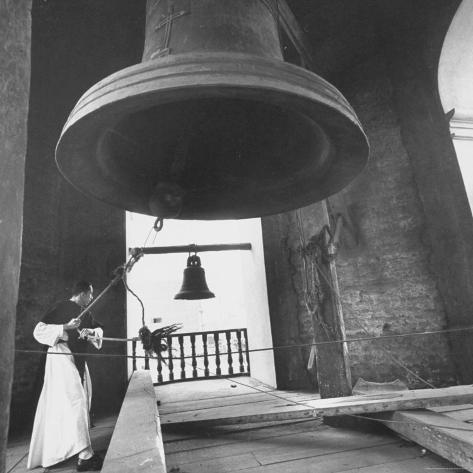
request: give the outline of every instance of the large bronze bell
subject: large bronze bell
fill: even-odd
[[[70,115],[57,145],[56,158],[60,170],[71,183],[87,194],[124,209],[165,218],[196,219],[249,218],[283,212],[321,200],[345,187],[365,166],[368,156],[368,143],[355,113],[339,91],[320,77],[304,69],[283,61],[278,31],[279,14],[276,0],[148,0],[143,62],[120,71],[102,80],[83,95]]]
[[[179,293],[175,295],[174,299],[187,300],[192,300],[213,298],[216,296],[209,289],[205,277],[205,272],[201,265],[200,258],[196,255],[192,255],[188,257],[187,266],[184,270],[183,282]]]

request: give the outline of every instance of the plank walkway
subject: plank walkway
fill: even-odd
[[[422,408],[446,405],[463,404],[473,402],[473,386],[456,386],[447,388],[410,390],[379,394],[359,395],[330,399],[320,399],[318,395],[313,393],[298,393],[275,390],[249,377],[236,380],[216,380],[222,382],[213,386],[207,383],[211,380],[194,381],[187,383],[172,384],[168,390],[165,385],[157,388],[157,398],[163,401],[159,410],[162,424],[199,424],[214,425],[304,419],[325,416],[374,413],[379,412]],[[193,390],[193,397],[186,398],[187,389]],[[218,396],[221,401],[215,403],[214,396]],[[177,388],[174,386],[181,386],[183,391]]]
[[[319,419],[293,419],[243,424],[193,423],[194,414],[201,418],[203,413],[220,409],[233,411],[236,415],[246,413],[250,405],[266,409],[267,395],[273,393],[286,399],[286,404],[301,399],[311,401],[317,400],[317,395],[309,393],[276,391],[250,378],[241,378],[238,382],[245,382],[247,387],[227,380],[211,380],[172,384],[156,388],[163,431],[164,446],[168,473],[227,473],[231,472],[250,473],[328,473],[351,472],[374,473],[423,473],[436,470],[466,471],[430,452],[425,452],[419,445],[403,440],[386,429],[371,431],[328,427]],[[473,405],[443,408],[456,416],[469,415],[460,413],[473,407]],[[190,421],[173,424],[165,421],[179,413]],[[283,402],[283,398],[272,402]]]
[[[386,429],[382,431],[355,430],[329,427],[316,418],[309,418],[223,425],[205,425],[193,422],[173,424],[169,423],[162,428],[168,473],[224,473],[228,472],[253,473],[328,473],[351,472],[374,473],[423,473],[436,470],[466,471],[430,452],[425,452],[420,445],[402,439]],[[162,421],[168,416],[180,413],[191,419],[193,413],[222,408],[241,414],[251,405],[258,405],[265,409],[268,401],[265,396],[273,394],[280,396],[276,401],[290,404],[297,400],[315,402],[319,396],[312,393],[284,391],[276,391],[251,378],[240,378],[237,383],[227,380],[215,380],[197,381],[161,386],[156,389]],[[7,473],[27,473],[26,460],[29,444],[29,436],[10,440],[7,453]],[[431,407],[428,412],[440,414],[465,426],[473,426],[473,404]],[[116,419],[111,418],[98,421],[91,433],[95,450],[103,451],[108,447]],[[75,471],[75,461],[71,460],[47,470],[53,473],[71,473]],[[43,469],[39,468],[33,471],[43,473]]]

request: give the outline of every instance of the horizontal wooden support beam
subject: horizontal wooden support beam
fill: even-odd
[[[193,424],[218,425],[273,421],[314,417],[342,415],[355,415],[389,411],[425,408],[431,406],[465,404],[473,401],[473,386],[456,386],[448,388],[411,390],[372,395],[361,395],[294,402],[292,399],[285,399],[283,395],[272,396],[268,393],[266,401],[242,406],[238,409],[222,407],[218,407],[199,410],[190,410],[181,413],[161,414],[162,424]]]
[[[392,430],[468,471],[473,473],[473,425],[458,420],[439,413],[428,410],[416,410],[412,411],[397,411],[388,413],[376,414],[377,418]]]
[[[249,250],[253,249],[251,243],[234,243],[232,244],[220,244],[200,245],[190,244],[192,245],[170,246],[154,247],[132,248],[129,249],[129,254],[135,256],[149,254],[160,254],[183,253],[197,253],[213,251]]]

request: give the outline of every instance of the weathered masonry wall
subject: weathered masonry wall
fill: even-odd
[[[471,272],[473,268],[473,222],[444,115],[438,100],[435,73],[442,40],[455,9],[455,3],[441,6],[438,2],[424,0],[421,5],[380,5],[375,26],[363,29],[372,35],[370,43],[378,45],[355,62],[346,61],[344,70],[336,69],[331,77],[356,110],[371,143],[371,161],[361,176],[345,190],[328,201],[333,216],[341,213],[346,218],[337,263],[340,289],[348,337],[391,334],[471,325],[470,309],[472,305]],[[437,386],[471,381],[472,349],[465,336],[436,336],[361,342],[349,344],[353,383],[360,377],[379,382],[400,378],[412,386],[426,386],[416,375]],[[262,219],[274,344],[281,345],[310,342],[312,326],[304,306],[304,292],[301,283],[304,272],[300,256],[300,231],[297,225],[297,212]],[[314,384],[312,371],[307,370],[308,350],[301,348],[276,353],[278,383],[280,387],[310,386]],[[305,242],[314,241],[320,226],[321,204],[299,210]]]
[[[20,269],[21,247],[21,236],[23,220],[23,212],[24,168],[26,152],[29,85],[30,83],[30,45],[31,29],[30,14],[31,2],[27,0],[19,0],[15,2],[2,2],[0,7],[0,61],[2,68],[0,75],[0,88],[2,92],[0,104],[0,264],[0,297],[2,304],[0,315],[0,470],[5,471],[6,444],[7,440],[10,399],[13,375],[15,319]]]
[[[27,160],[26,164],[23,245],[16,337],[17,348],[37,350],[43,348],[32,338],[32,330],[44,311],[58,299],[70,297],[70,288],[75,280],[85,278],[94,285],[96,295],[111,281],[113,270],[127,259],[125,244],[125,211],[114,208],[83,195],[74,189],[58,172],[54,159],[55,146],[68,114],[81,94],[108,74],[139,61],[143,42],[144,8],[143,2],[90,0],[78,2],[60,0],[38,1],[33,3],[32,72]],[[94,388],[93,411],[96,416],[118,411],[126,386],[126,358],[91,358],[89,362]],[[12,428],[19,428],[31,421],[42,382],[41,356],[18,353],[15,360],[15,378],[12,401]],[[121,284],[112,288],[92,312],[105,327],[105,336],[126,338],[125,291]],[[108,343],[100,352],[126,355],[126,346]]]

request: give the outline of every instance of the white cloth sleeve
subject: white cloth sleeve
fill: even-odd
[[[34,338],[40,343],[46,345],[53,346],[57,344],[59,340],[67,339],[64,329],[63,324],[46,324],[40,321],[36,326],[33,332]]]
[[[97,338],[95,339],[88,339],[88,340],[95,348],[100,349],[102,348],[102,344],[103,330],[102,328],[97,328],[93,329],[89,329],[93,334],[92,336]]]

